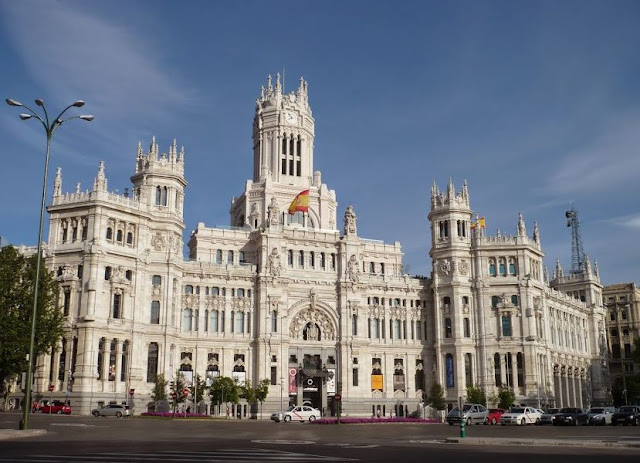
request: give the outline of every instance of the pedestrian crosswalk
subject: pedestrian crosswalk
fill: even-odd
[[[32,455],[5,457],[0,457],[0,462],[41,463],[63,463],[84,462],[107,463],[140,462],[209,462],[252,463],[257,461],[336,462],[358,461],[353,459],[293,452],[289,452],[264,449],[219,449],[215,450],[198,452],[180,451],[140,452],[116,452],[73,455]]]

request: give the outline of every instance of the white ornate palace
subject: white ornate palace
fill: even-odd
[[[58,352],[38,359],[34,390],[46,398],[51,384],[54,398],[69,398],[76,411],[83,413],[103,402],[133,400],[138,410],[145,409],[158,374],[171,380],[179,369],[189,380],[195,373],[211,382],[221,375],[255,383],[267,377],[271,384],[264,412],[308,400],[328,413],[335,412],[335,393],[342,394],[343,414],[360,415],[404,413],[416,410],[434,380],[443,385],[450,404],[465,394],[466,385],[484,386],[491,395],[501,386],[513,388],[520,403],[584,406],[608,400],[603,378],[604,310],[597,266],[577,275],[564,275],[559,264],[551,281],[543,267],[540,234],[536,225],[530,237],[520,215],[514,236],[486,236],[483,228],[473,229],[467,184],[457,193],[451,180],[443,192],[434,185],[430,197],[432,277],[413,277],[403,273],[401,244],[360,238],[354,209],[348,206],[340,228],[337,221],[337,197],[313,168],[314,121],[309,104],[307,82],[301,79],[296,93],[284,94],[278,77],[273,85],[270,77],[257,100],[253,129],[253,175],[241,196],[231,200],[229,228],[210,228],[200,222],[188,241],[189,259],[183,257],[185,178],[185,154],[174,142],[162,155],[154,138],[147,153],[139,144],[130,194],[110,193],[102,162],[91,190],[63,193],[61,169],[57,171],[51,205],[47,265],[57,273],[61,291],[60,304],[66,318],[66,333]],[[309,189],[309,211],[289,215],[286,209],[299,192]]]

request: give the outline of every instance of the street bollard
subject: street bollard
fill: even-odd
[[[459,436],[462,438],[466,437],[466,421],[463,416],[462,418],[461,416],[460,427],[460,431]]]

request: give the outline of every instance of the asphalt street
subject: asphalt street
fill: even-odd
[[[388,462],[396,460],[406,462],[431,460],[438,461],[493,462],[507,458],[525,462],[588,462],[614,458],[618,462],[638,462],[640,458],[640,427],[559,427],[547,426],[509,427],[476,425],[468,428],[466,443],[451,443],[446,440],[459,437],[459,428],[438,424],[321,425],[305,423],[273,423],[269,421],[165,420],[133,418],[120,419],[77,416],[61,416],[31,415],[29,428],[47,430],[44,434],[15,439],[0,440],[0,462],[134,462],[149,461],[214,462],[285,461],[357,461]],[[20,416],[16,414],[0,414],[0,429],[16,429]],[[516,446],[512,444],[526,439],[527,444]],[[607,446],[630,445],[635,447],[604,447]],[[555,445],[540,446],[544,442]]]

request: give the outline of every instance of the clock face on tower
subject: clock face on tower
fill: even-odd
[[[298,120],[297,116],[295,113],[291,112],[287,112],[285,115],[285,119],[286,123],[291,124],[296,124]]]

